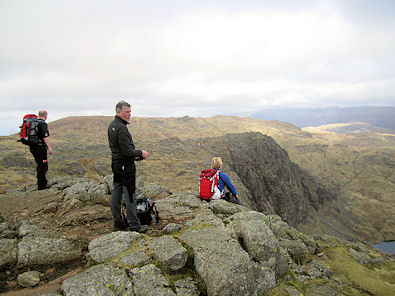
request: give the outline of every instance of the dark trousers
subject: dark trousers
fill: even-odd
[[[230,192],[226,192],[221,198],[229,202],[237,204],[242,205],[242,204],[238,198]]]
[[[38,190],[41,190],[46,188],[47,187],[47,183],[46,174],[48,170],[48,166],[47,149],[45,145],[39,145],[35,146],[30,146],[30,150],[36,162],[37,166],[37,180]]]
[[[131,230],[139,230],[141,226],[139,218],[137,217],[136,200],[135,194],[136,182],[136,169],[133,161],[115,160],[112,161],[113,181],[114,189],[112,193],[111,206],[111,210],[114,220],[114,226],[122,226],[121,206],[122,198],[122,193],[124,193],[125,199],[125,203],[128,223]]]

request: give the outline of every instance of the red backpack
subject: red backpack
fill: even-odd
[[[20,133],[20,140],[17,141],[19,141],[26,145],[38,144],[41,141],[38,137],[38,125],[39,121],[37,116],[34,114],[28,114],[23,117],[23,122],[21,126],[19,127],[21,128]]]
[[[215,169],[207,169],[202,171],[201,170],[200,179],[200,188],[199,195],[200,199],[207,200],[215,199],[219,199],[221,198],[221,194],[218,188],[218,180],[220,171]]]

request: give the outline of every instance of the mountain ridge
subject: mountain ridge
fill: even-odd
[[[337,107],[325,108],[275,108],[258,110],[248,115],[249,117],[270,120],[286,121],[299,127],[316,126],[331,124],[353,122],[366,122],[375,126],[395,131],[395,120],[394,116],[395,112],[395,107],[391,106],[381,107],[362,106],[358,107],[338,108]]]

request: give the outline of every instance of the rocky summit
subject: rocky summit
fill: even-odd
[[[246,206],[238,205],[221,200],[206,202],[199,199],[196,192],[171,193],[166,187],[150,183],[145,186],[139,178],[139,197],[150,195],[159,210],[160,221],[150,225],[147,234],[125,231],[111,232],[112,222],[109,205],[111,185],[111,176],[106,176],[102,182],[81,178],[65,177],[51,180],[49,189],[38,192],[32,186],[1,196],[0,247],[0,292],[4,295],[169,295],[382,295],[394,295],[394,258],[387,254],[379,252],[360,242],[352,242],[326,235],[306,235],[284,221],[280,216],[256,211]]]

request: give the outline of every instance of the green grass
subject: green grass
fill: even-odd
[[[385,264],[379,269],[369,268],[356,262],[349,254],[347,248],[343,247],[326,248],[326,253],[330,259],[328,263],[337,276],[344,279],[352,284],[353,287],[361,291],[365,291],[373,295],[382,296],[395,295],[395,288],[394,283],[395,273],[394,262]]]

